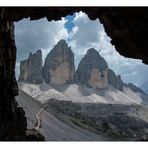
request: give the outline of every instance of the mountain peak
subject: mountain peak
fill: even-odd
[[[41,48],[40,50],[39,48],[36,52],[36,54],[42,54]]]
[[[21,61],[20,66],[20,72],[19,81],[23,81],[32,83],[37,84],[41,83],[42,81],[42,53],[40,49],[35,52],[37,53],[32,54],[32,51],[29,55],[28,59]]]
[[[79,64],[78,67],[76,74],[76,80],[81,83],[85,84],[94,88],[103,88],[107,87],[108,84],[107,79],[108,67],[107,63],[104,58],[100,56],[99,52],[93,48],[89,48],[86,54],[82,59]]]
[[[33,56],[42,56],[42,52],[41,49],[39,49],[34,53],[30,52],[29,57],[31,58]]]
[[[67,40],[61,39],[60,42],[59,40],[55,46],[56,48],[59,49],[68,49],[68,45],[66,41]],[[59,48],[56,47],[61,47]]]
[[[87,50],[87,54],[99,54],[99,53],[96,49],[92,48],[90,48]]]
[[[71,49],[68,45],[65,40],[64,41],[63,39],[59,41],[49,53],[46,58],[45,61],[43,69],[43,73],[44,79],[46,83],[50,83],[55,85],[60,84],[65,84],[73,80],[74,72],[75,72],[74,59],[74,54]]]
[[[57,44],[67,44],[66,40],[62,39],[58,41]]]

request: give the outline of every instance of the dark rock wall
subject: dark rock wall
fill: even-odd
[[[148,43],[147,45],[148,39],[148,35],[147,37],[148,31],[148,27],[147,29],[148,21],[148,8],[144,7],[127,7],[129,8],[124,7],[120,8],[116,7],[117,8],[102,8],[102,14],[100,14],[100,19],[101,23],[103,23],[106,33],[110,36],[112,40],[111,41],[112,44],[115,45],[116,50],[122,55],[126,57],[140,59],[142,59],[143,63],[144,63],[148,64]]]
[[[123,82],[120,75],[117,76],[114,72],[113,70],[109,69],[108,70],[108,83],[112,85],[114,87],[121,91],[123,90],[124,83]]]
[[[0,11],[1,16],[0,19],[0,140],[9,140],[23,139],[25,135],[25,132],[27,127],[26,122],[27,124],[26,119],[24,115],[23,109],[19,107],[18,109],[17,104],[15,100],[15,95],[19,94],[18,93],[18,90],[16,81],[15,76],[15,72],[16,50],[14,38],[14,26],[13,22],[9,21],[8,22],[5,18],[4,11]]]

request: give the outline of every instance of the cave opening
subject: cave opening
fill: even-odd
[[[142,39],[144,42],[148,39],[142,36],[141,32],[146,31],[144,26],[147,26],[146,9],[141,10],[130,8],[130,12],[120,8],[116,9],[98,8],[66,8],[62,9],[58,8],[45,8],[43,12],[43,7],[38,9],[44,13],[40,13],[33,8],[25,8],[29,11],[25,11],[18,9],[13,9],[3,8],[0,9],[1,15],[0,27],[1,39],[0,45],[2,50],[1,50],[0,55],[1,59],[0,84],[2,95],[2,103],[0,107],[0,116],[1,120],[0,129],[0,140],[24,140],[28,138],[36,138],[34,137],[26,137],[26,129],[29,123],[32,128],[35,124],[35,129],[43,128],[45,123],[39,117],[40,113],[48,110],[48,106],[37,105],[35,100],[30,98],[39,98],[38,91],[43,92],[45,96],[49,97],[48,91],[52,90],[53,95],[49,101],[49,104],[53,107],[59,107],[60,111],[61,104],[65,107],[64,109],[65,113],[71,113],[75,120],[71,121],[80,126],[80,123],[76,121],[78,120],[84,119],[82,124],[93,125],[93,128],[99,128],[102,126],[101,122],[93,122],[78,113],[72,113],[76,109],[83,111],[91,108],[92,111],[99,112],[104,110],[94,110],[94,105],[80,106],[71,102],[58,102],[55,98],[54,91],[62,93],[68,90],[70,94],[75,95],[73,88],[81,93],[81,98],[84,96],[86,103],[89,101],[97,102],[97,96],[101,96],[98,100],[102,99],[106,92],[105,88],[107,87],[108,93],[107,98],[111,101],[115,100],[119,103],[119,99],[124,102],[127,99],[126,103],[133,98],[137,97],[136,101],[140,103],[145,100],[144,92],[131,83],[127,84],[129,82],[136,82],[137,86],[144,85],[147,87],[147,80],[145,76],[147,73],[147,67],[141,61],[132,59],[124,58],[117,53],[116,50],[127,57],[142,59],[144,63],[147,63],[147,44],[141,44]],[[32,52],[29,57],[34,57],[34,55],[40,55],[41,51],[34,53],[37,48],[42,50],[42,57],[46,57],[49,51],[48,49],[52,49],[55,44],[62,46],[69,50],[68,46],[71,46],[74,53],[63,50],[59,55],[64,55],[66,54],[74,58],[75,54],[75,61],[67,58],[62,59],[65,63],[60,64],[58,58],[53,60],[55,62],[51,64],[47,62],[47,67],[54,69],[49,76],[45,74],[44,78],[48,84],[48,82],[56,83],[60,84],[64,82],[71,84],[73,84],[73,77],[77,82],[79,79],[82,84],[81,88],[79,85],[56,87],[55,84],[52,88],[45,83],[34,87],[33,84],[29,84],[26,88],[33,92],[35,89],[35,94],[28,95],[22,91],[19,91],[19,96],[16,97],[17,101],[21,100],[18,107],[14,97],[18,94],[18,90],[15,79],[15,60],[16,60],[16,78],[19,74],[18,71],[20,60],[26,59],[29,53],[25,53],[27,49]],[[53,43],[45,45],[42,40],[47,39],[43,33],[48,33],[45,26],[43,26],[49,23],[53,23],[53,29],[51,26],[48,28],[50,33],[48,35],[52,32],[51,37],[55,37]],[[119,121],[121,114],[125,121],[120,120],[121,124],[128,120],[129,122],[129,117],[123,113],[119,112],[113,116],[114,121]],[[36,20],[40,18],[47,17],[48,21],[44,19],[39,20],[38,25],[32,22],[32,27],[29,22],[27,23],[28,20],[22,20],[22,18],[26,18],[30,16],[30,20]],[[105,110],[111,112],[110,107],[116,107],[112,110],[121,108],[124,110],[129,107],[125,105],[111,105],[109,101],[109,110]],[[133,29],[131,21],[135,22],[135,14],[139,16],[139,14],[134,12],[141,12],[142,16],[139,21],[136,20],[134,27],[139,29]],[[133,127],[139,130],[138,125],[133,123],[135,119],[130,121],[133,125],[128,124],[129,128]],[[48,14],[49,10],[53,12],[58,9],[58,12],[55,16],[54,13]],[[140,121],[141,127],[146,127],[145,122]],[[41,33],[38,28],[39,24],[43,27]],[[66,73],[60,74],[60,71],[65,68]],[[27,111],[36,112],[30,119],[31,114]],[[91,70],[86,65],[95,65]],[[39,64],[35,64],[31,68],[32,71]],[[43,140],[42,136],[35,133],[38,138]],[[15,34],[13,23],[20,20],[22,21],[15,23]],[[49,56],[49,60],[54,55],[58,55],[53,53]],[[97,109],[102,107],[101,105],[96,104]],[[80,61],[85,54],[87,54],[81,63]],[[77,74],[73,73],[75,69],[74,66],[76,66]],[[35,70],[33,76],[39,75]],[[76,95],[77,102],[82,103]],[[139,94],[143,94],[141,99],[138,98]],[[95,63],[97,58],[101,64]],[[55,34],[57,30],[58,38],[54,36]],[[17,59],[14,59],[16,55],[16,49],[17,47]],[[98,76],[101,70],[101,80]],[[103,104],[103,108],[108,108],[108,106]],[[86,14],[78,10],[83,10],[88,14]],[[112,86],[108,85],[108,78]],[[61,15],[67,17],[60,19]],[[42,126],[39,125],[40,121],[43,122]],[[109,130],[114,127],[109,125]],[[24,40],[20,37],[24,34]],[[33,83],[39,83],[39,81],[33,81]],[[99,117],[103,121],[107,119]],[[30,34],[26,36],[27,30]],[[25,43],[25,39],[27,39],[28,44]],[[30,62],[29,58],[25,64]],[[94,99],[89,98],[91,94]],[[70,12],[70,17],[66,15]],[[137,38],[132,35],[137,34]],[[45,64],[46,60],[41,65],[42,66]],[[59,65],[59,70],[55,67]],[[123,78],[127,82],[123,83]],[[130,96],[125,96],[127,92]],[[31,106],[36,103],[36,107]],[[54,132],[50,126],[50,131]],[[118,127],[120,132],[122,133],[120,127]],[[46,136],[44,140],[49,140]],[[111,36],[112,41],[107,35]],[[78,12],[72,15],[72,12]],[[113,69],[107,69],[107,66]],[[71,108],[66,108],[67,106],[71,106]],[[115,48],[112,44],[116,45],[116,49]],[[25,73],[25,77],[29,76]],[[62,98],[58,93],[58,97]],[[47,122],[51,123],[51,119]],[[54,139],[58,140],[58,136]],[[41,39],[37,40],[38,36]],[[15,47],[14,40],[17,46]],[[112,124],[119,125],[113,122]],[[53,19],[58,20],[54,22]],[[120,23],[118,25],[116,20]],[[144,84],[139,81],[142,80]],[[119,96],[122,94],[123,98]],[[132,133],[125,133],[130,135]],[[97,70],[98,66],[100,71]],[[107,33],[106,35],[104,27]],[[24,105],[25,107],[19,107]],[[143,24],[141,28],[141,23]],[[124,90],[124,95],[122,93]],[[109,121],[111,121],[109,116]]]

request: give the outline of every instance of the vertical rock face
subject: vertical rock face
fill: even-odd
[[[43,74],[45,82],[48,83],[58,85],[68,83],[72,81],[74,76],[75,71],[74,60],[74,55],[70,47],[69,48],[65,40],[60,40],[49,53],[46,58],[45,61],[43,69]]]
[[[7,141],[18,140],[18,139],[22,140],[25,138],[25,134],[27,126],[27,122],[26,118],[24,114],[25,114],[22,108],[18,106],[15,100],[15,96],[18,94],[18,90],[17,83],[15,77],[15,73],[14,68],[15,70],[16,52],[16,48],[14,38],[14,26],[13,22],[5,20],[5,12],[3,8],[0,12],[1,17],[0,18],[0,68],[0,118],[0,141]]]
[[[105,60],[99,54],[94,48],[92,48],[88,50],[87,53],[80,62],[77,69],[75,77],[76,81],[77,81],[88,86],[90,86],[94,88],[103,88],[107,87],[108,83],[108,66]]]
[[[20,66],[20,72],[19,81],[22,81],[29,82],[37,84],[42,83],[42,54],[41,50],[37,50],[37,52],[33,54],[31,52],[28,59],[23,61],[21,61]]]
[[[121,91],[123,90],[124,83],[122,82],[121,77],[119,74],[117,77],[115,73],[113,73],[115,72],[110,69],[108,69],[108,83],[114,87]]]

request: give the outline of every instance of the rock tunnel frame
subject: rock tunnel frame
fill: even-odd
[[[0,140],[25,140],[25,136],[27,127],[27,122],[25,117],[25,113],[22,108],[18,106],[15,100],[15,96],[18,95],[18,90],[17,83],[15,77],[16,48],[15,44],[14,35],[14,24],[13,22],[21,20],[21,19],[30,17],[30,20],[36,20],[45,17],[50,21],[53,20],[59,20],[61,17],[81,11],[85,12],[91,20],[99,18],[100,22],[103,23],[107,35],[111,37],[111,42],[115,47],[118,52],[123,56],[133,58],[142,59],[143,63],[148,64],[148,26],[148,8],[146,7],[110,7],[16,7],[1,7],[0,10],[0,91],[1,96],[0,111]]]

